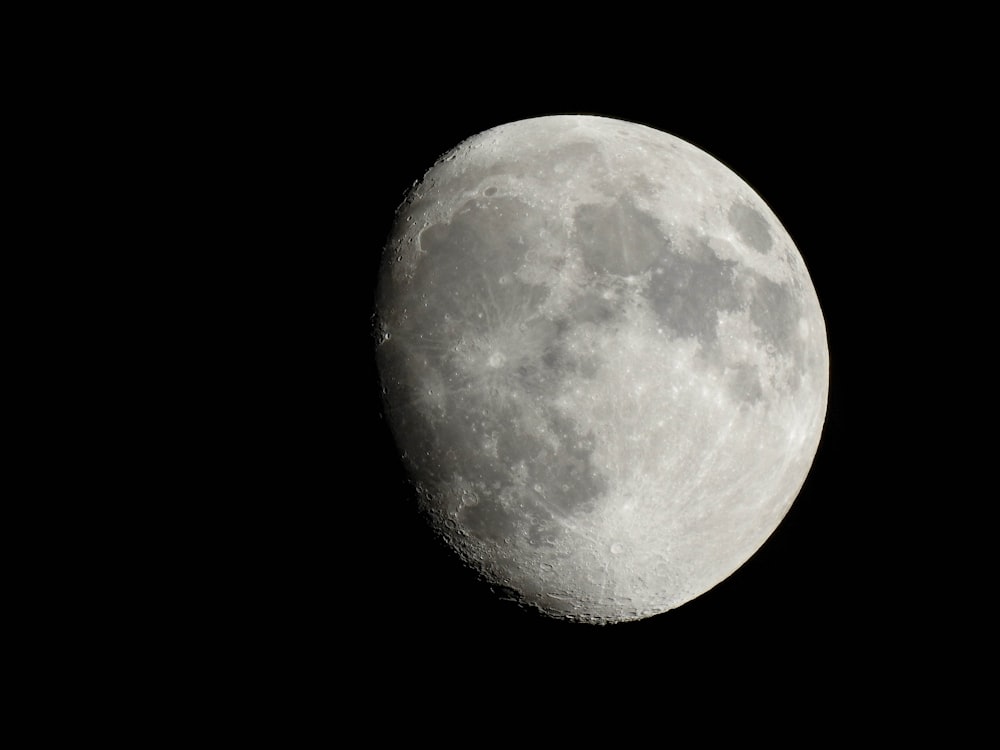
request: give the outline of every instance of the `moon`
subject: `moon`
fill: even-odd
[[[375,301],[375,347],[386,417],[423,514],[456,555],[501,595],[554,618],[602,624],[646,618],[678,607],[716,586],[748,560],[772,534],[801,490],[819,444],[827,406],[829,359],[823,313],[803,259],[775,214],[745,181],[709,154],[672,135],[635,123],[592,115],[538,117],[505,124],[471,137],[440,158],[412,188],[399,208],[384,250]]]

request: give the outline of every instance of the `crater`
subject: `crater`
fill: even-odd
[[[773,240],[767,220],[755,209],[743,203],[733,203],[728,212],[728,220],[743,242],[758,252],[764,254],[769,253],[773,245]]]

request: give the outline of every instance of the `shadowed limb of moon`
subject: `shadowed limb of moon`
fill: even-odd
[[[524,605],[555,617],[600,624],[642,618],[680,606],[725,579],[760,547],[785,515],[805,479],[819,443],[828,391],[828,355],[823,317],[808,273],[794,243],[769,208],[745,182],[709,155],[673,136],[640,125],[590,116],[553,116],[510,123],[472,137],[439,159],[402,203],[384,254],[377,295],[377,355],[388,420],[422,507],[435,528],[467,565]]]

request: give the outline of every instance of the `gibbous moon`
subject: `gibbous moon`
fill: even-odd
[[[683,140],[639,124],[592,116],[550,116],[504,124],[464,141],[434,164],[401,204],[384,253],[376,298],[376,352],[388,422],[424,512],[450,547],[489,584],[520,604],[556,618],[606,624],[652,616],[682,605],[718,584],[749,559],[779,525],[805,480],[820,440],[828,395],[828,353],[823,315],[807,269],[789,235],[763,200],[727,166]]]

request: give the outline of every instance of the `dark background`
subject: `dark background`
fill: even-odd
[[[930,709],[965,680],[941,679],[940,668],[975,672],[992,652],[969,636],[993,600],[994,581],[966,583],[992,567],[993,539],[975,545],[971,531],[992,529],[990,491],[969,482],[970,469],[993,463],[987,411],[994,389],[987,315],[968,292],[992,252],[991,214],[971,208],[972,197],[991,194],[972,107],[986,88],[962,86],[981,65],[964,42],[975,17],[948,28],[935,14],[923,30],[892,13],[878,21],[847,9],[773,19],[770,35],[715,7],[699,23],[622,8],[573,9],[583,29],[488,5],[435,14],[424,7],[326,10],[334,19],[227,13],[210,24],[188,15],[163,26],[165,43],[141,55],[111,48],[100,71],[60,61],[55,79],[80,80],[73,98],[39,85],[38,97],[60,102],[40,145],[25,155],[73,153],[59,173],[37,169],[37,179],[91,198],[67,217],[55,205],[38,224],[66,227],[66,262],[39,245],[28,252],[70,278],[84,312],[95,305],[108,311],[95,325],[72,303],[56,312],[82,343],[52,375],[89,411],[71,427],[39,418],[37,428],[84,447],[82,472],[42,450],[39,477],[68,477],[67,517],[36,497],[30,504],[66,525],[76,547],[53,564],[80,589],[75,599],[35,583],[38,599],[56,603],[44,641],[28,659],[66,644],[93,661],[76,675],[86,692],[106,678],[108,651],[127,666],[120,689],[166,713],[148,726],[183,724],[184,715],[218,715],[226,731],[273,721],[282,734],[309,719],[327,736],[356,721],[364,733],[456,735],[456,707],[475,708],[476,742],[497,728],[635,727],[666,738],[694,723],[679,707],[679,695],[711,707],[760,699],[751,728],[770,730],[790,702],[821,702],[826,720],[805,725],[810,737],[868,714],[921,730],[930,712],[897,697],[927,698]],[[589,113],[642,122],[700,146],[748,181],[779,216],[806,261],[826,318],[831,360],[830,402],[822,443],[802,492],[778,530],[747,564],[712,590],[672,612],[638,622],[596,628],[544,619],[497,599],[457,566],[422,526],[381,416],[371,334],[372,297],[380,251],[403,193],[444,152],[474,133],[516,119],[557,113]],[[146,48],[145,30],[132,23],[129,44]],[[421,707],[417,724],[397,721],[407,706]],[[141,688],[151,682],[169,694],[163,702]],[[114,357],[90,347],[103,334]],[[123,252],[102,252],[109,233]],[[107,483],[123,502],[103,503]],[[699,723],[699,740],[718,727]],[[974,175],[952,176],[955,163]],[[61,349],[42,335],[39,347]]]

